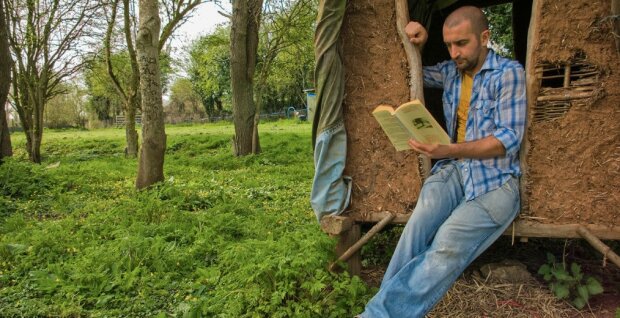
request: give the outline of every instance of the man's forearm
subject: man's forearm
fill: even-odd
[[[493,136],[489,136],[482,139],[474,141],[461,143],[457,143],[449,145],[449,157],[457,158],[483,159],[504,156],[506,153],[504,146],[498,139]]]
[[[409,140],[409,144],[411,148],[433,159],[452,158],[458,158],[483,159],[504,156],[506,152],[502,143],[495,136],[489,136],[482,139],[474,141],[462,143],[458,143],[446,145],[436,144],[426,144],[420,143],[412,139]]]

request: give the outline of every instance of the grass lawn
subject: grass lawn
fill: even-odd
[[[184,317],[349,317],[360,312],[374,291],[357,278],[329,273],[325,268],[333,256],[334,241],[321,232],[309,204],[309,193],[313,175],[311,125],[294,121],[277,121],[260,125],[262,154],[238,158],[232,157],[230,142],[233,131],[232,124],[211,124],[191,126],[169,126],[165,164],[165,182],[147,191],[136,191],[134,185],[137,169],[137,159],[124,159],[124,129],[45,131],[42,148],[43,164],[34,166],[26,161],[23,132],[11,135],[16,156],[0,166],[0,316]]]

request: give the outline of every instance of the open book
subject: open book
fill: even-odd
[[[392,143],[398,151],[411,149],[407,141],[412,138],[420,142],[429,144],[433,143],[446,144],[450,144],[450,139],[448,135],[437,122],[420,101],[416,99],[410,102],[404,103],[395,109],[389,105],[380,105],[376,107],[372,113],[381,126]]]

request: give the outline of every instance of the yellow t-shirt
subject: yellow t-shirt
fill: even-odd
[[[465,141],[466,131],[466,127],[471,97],[473,85],[473,76],[463,73],[459,103],[457,113],[457,142],[459,143]]]

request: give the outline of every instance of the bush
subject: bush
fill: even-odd
[[[15,199],[30,199],[39,194],[43,193],[51,187],[51,182],[49,177],[41,166],[11,158],[5,158],[0,166],[0,194]]]
[[[588,277],[584,276],[579,265],[575,263],[570,264],[570,272],[567,268],[567,264],[563,262],[558,264],[553,254],[547,253],[548,263],[541,266],[538,273],[543,276],[544,280],[550,283],[550,287],[556,297],[560,299],[568,299],[572,305],[581,310],[588,302],[591,296],[602,293],[603,289],[599,281],[592,277]]]

